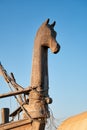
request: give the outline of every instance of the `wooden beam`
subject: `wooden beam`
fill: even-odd
[[[12,96],[21,94],[26,93],[24,94],[29,93],[29,91],[33,90],[31,89],[33,88],[29,87],[25,89],[20,91],[12,92],[7,93],[3,94],[0,94],[0,98],[3,98]]]
[[[31,118],[29,121],[29,119],[25,119],[23,120],[15,121],[13,122],[0,125],[0,130],[12,130],[10,129],[15,130],[13,129],[20,130],[20,129],[23,130],[25,130],[21,128],[25,126],[25,129],[27,125],[31,130],[32,125],[31,124],[32,120],[31,122]],[[28,129],[27,128],[27,130],[28,130]]]
[[[12,117],[16,116],[18,113],[22,111],[21,107],[19,106],[16,110],[12,112],[9,116]]]
[[[0,125],[0,130],[26,130],[24,129],[29,130],[44,130],[45,124],[45,122],[44,121],[40,121],[37,119],[36,121],[34,118],[33,123],[31,119],[24,119],[22,120],[16,121],[9,123]]]

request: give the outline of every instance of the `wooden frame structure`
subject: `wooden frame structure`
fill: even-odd
[[[50,117],[50,113],[48,108],[48,104],[52,103],[52,99],[49,96],[48,91],[49,87],[48,70],[48,48],[50,48],[52,52],[56,54],[60,49],[60,45],[57,43],[56,38],[56,33],[54,29],[55,24],[55,20],[52,24],[49,24],[49,19],[47,19],[40,27],[37,32],[35,39],[34,45],[33,58],[32,67],[31,82],[30,87],[24,88],[18,84],[17,85],[16,80],[13,73],[12,73],[9,75],[0,62],[0,73],[8,84],[11,90],[11,92],[3,94],[0,94],[0,98],[11,97],[9,96],[14,96],[17,102],[19,103],[20,107],[18,108],[13,112],[9,114],[9,111],[5,108],[2,109],[2,117],[7,117],[12,117],[12,121],[9,122],[8,119],[6,120],[3,118],[3,122],[0,126],[0,130],[39,130],[43,130],[45,129],[45,125],[48,117]],[[21,120],[15,121],[13,120],[15,116],[19,114],[21,112],[23,112],[23,119]]]

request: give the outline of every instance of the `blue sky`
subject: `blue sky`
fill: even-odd
[[[82,112],[87,110],[87,1],[85,0],[46,0],[42,1],[38,0],[37,1],[33,0],[32,1],[26,0],[0,0],[0,60],[1,62],[8,72],[8,73],[13,72],[16,78],[17,82],[24,87],[30,86],[30,80],[32,61],[32,54],[34,42],[35,35],[37,30],[42,23],[48,18],[50,18],[50,23],[52,23],[55,19],[56,23],[55,29],[57,32],[57,41],[61,44],[61,48],[60,52],[56,55],[52,54],[49,49],[49,88],[50,86],[49,95],[53,98],[53,102],[50,106],[52,110],[55,117],[58,118],[63,118]],[[8,98],[6,99],[0,99],[0,108],[5,107],[11,107],[12,111],[14,107],[18,105],[13,101],[13,98]],[[8,92],[9,90],[8,86],[4,81],[2,77],[0,77],[0,93]]]

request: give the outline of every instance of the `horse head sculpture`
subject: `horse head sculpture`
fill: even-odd
[[[41,46],[45,47],[50,48],[53,53],[57,53],[60,49],[60,47],[56,40],[56,36],[57,34],[54,29],[55,24],[56,22],[55,21],[51,24],[49,24],[49,19],[47,19],[46,22],[45,21],[39,29],[37,33],[35,41],[39,39]]]
[[[56,33],[54,29],[55,23],[54,21],[52,24],[49,24],[49,19],[47,19],[41,26],[38,30],[36,34],[36,35],[34,43],[33,57],[32,61],[32,65],[31,80],[31,85],[29,85],[33,88],[37,88],[33,90],[32,90],[29,95],[29,102],[28,111],[31,116],[31,117],[35,118],[40,117],[44,117],[46,118],[49,113],[48,108],[48,104],[52,102],[51,98],[49,98],[48,91],[49,87],[48,72],[48,48],[50,48],[52,52],[56,54],[60,49],[60,45],[57,43],[56,38]]]
[[[49,19],[47,19],[41,26],[38,30],[36,36],[34,45],[33,58],[32,68],[31,79],[31,86],[36,86],[44,88],[42,89],[47,89],[48,85],[49,87],[48,82],[48,48],[50,48],[52,52],[56,54],[58,51],[59,53],[60,47],[61,46],[57,43],[56,38],[57,33],[56,33],[54,29],[55,24],[55,20],[52,24],[49,24]]]

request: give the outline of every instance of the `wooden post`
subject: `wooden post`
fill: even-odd
[[[45,122],[41,121],[37,121],[39,120],[35,121],[32,123],[32,130],[44,130],[45,128]]]
[[[2,125],[4,123],[8,123],[9,121],[9,108],[2,108],[1,111],[2,121]]]

